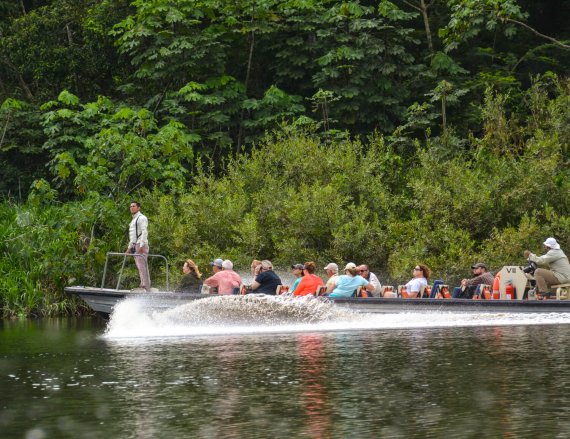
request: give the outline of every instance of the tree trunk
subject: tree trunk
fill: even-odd
[[[432,38],[430,26],[428,12],[429,5],[425,5],[425,0],[420,0],[421,13],[423,18],[426,34],[428,45],[428,49],[431,55],[432,54],[434,53],[434,50]]]
[[[24,80],[23,77],[16,66],[5,56],[2,58],[4,62],[10,69],[16,73],[18,77],[18,81],[21,87],[24,91],[26,95],[29,100],[33,100],[35,98],[34,97]]]
[[[251,73],[254,48],[255,40],[255,34],[253,30],[250,33],[250,46],[249,51],[248,62],[246,71],[245,84],[244,83],[246,98]],[[238,137],[236,147],[236,152],[239,152],[241,148],[243,133],[243,123],[245,116],[245,109],[242,108],[240,118]]]
[[[445,96],[446,95],[442,96],[442,123],[443,131],[447,130],[446,129],[446,101]]]

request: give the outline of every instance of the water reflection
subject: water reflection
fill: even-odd
[[[103,325],[64,321],[4,323],[0,335],[0,388],[3,394],[0,416],[1,437],[66,437],[120,438],[189,437],[241,438],[246,437],[313,437],[404,438],[415,437],[564,437],[570,429],[569,406],[570,373],[568,369],[570,325],[536,325],[358,330],[329,332],[261,333],[118,339],[102,338]]]
[[[331,413],[327,401],[323,371],[326,367],[325,360],[324,344],[322,334],[303,334],[298,336],[299,348],[299,373],[302,378],[302,403],[304,407],[305,420],[306,426],[303,433],[308,437],[315,438],[329,437],[330,433]]]

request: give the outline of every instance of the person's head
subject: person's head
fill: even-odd
[[[487,267],[484,263],[478,262],[471,267],[472,271],[475,276],[479,276],[479,275],[483,274],[488,271]]]
[[[263,260],[262,262],[261,260],[261,270],[262,272],[269,271],[273,269],[273,265],[272,265],[271,261],[267,260]]]
[[[431,270],[424,264],[418,264],[413,268],[413,273],[414,277],[419,278],[424,278],[429,279],[429,278],[431,274]]]
[[[338,266],[336,263],[328,263],[324,268],[326,271],[328,277],[331,277],[338,274],[339,267]]]
[[[200,278],[201,274],[197,266],[193,260],[189,259],[187,259],[184,263],[183,267],[183,271],[185,274],[194,273],[195,273],[198,278]]]
[[[225,270],[233,270],[233,264],[231,260],[224,260],[222,263],[222,269]]]
[[[212,270],[215,272],[221,271],[222,269],[223,260],[220,258],[216,258],[214,261],[210,262],[210,266],[212,266]]]
[[[255,275],[259,270],[258,266],[259,267],[261,267],[261,261],[259,260],[254,259],[251,264],[250,266],[252,275]]]
[[[309,261],[304,263],[304,269],[305,273],[310,274],[314,274],[314,273],[316,269],[316,265],[313,261]]]
[[[133,215],[140,211],[140,203],[137,201],[131,201],[130,206],[130,211]]]
[[[347,263],[344,269],[345,274],[352,276],[354,276],[358,274],[355,263],[350,262],[348,263]]]
[[[548,237],[543,244],[545,248],[545,249],[549,250],[551,249],[558,250],[560,249],[560,245],[557,242],[555,238],[551,237]]]
[[[304,272],[303,274],[304,267],[303,264],[295,264],[291,266],[293,273],[296,277],[300,277],[303,276]]]
[[[369,267],[366,265],[363,264],[356,267],[358,274],[363,277],[367,279],[369,276]]]

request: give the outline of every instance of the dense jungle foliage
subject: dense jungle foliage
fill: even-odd
[[[546,236],[556,236],[565,251],[570,251],[570,79],[570,3],[541,0],[403,0],[349,1],[327,0],[240,0],[235,2],[184,0],[0,0],[0,269],[0,298],[3,316],[51,315],[82,312],[81,305],[62,296],[67,284],[99,285],[106,252],[125,250],[129,201],[138,199],[150,221],[151,252],[166,255],[176,267],[189,256],[203,266],[214,257],[232,258],[239,270],[246,270],[252,258],[267,258],[284,267],[304,260],[368,263],[385,283],[409,279],[412,266],[422,261],[433,269],[435,278],[460,279],[475,260],[485,261],[495,270],[506,264],[523,264],[522,252],[526,247],[538,251]],[[133,267],[128,266],[125,282],[137,277]],[[152,265],[155,279],[163,267]]]

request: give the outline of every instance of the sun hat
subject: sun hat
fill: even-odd
[[[552,249],[558,250],[560,249],[560,245],[557,242],[555,238],[551,237],[548,237],[543,244],[548,247]]]
[[[338,268],[339,269],[337,264],[332,262],[328,264],[323,268],[326,270],[331,270],[335,272],[338,272]]]
[[[344,269],[345,271],[348,270],[356,269],[356,264],[352,262],[348,262],[350,263],[347,263]]]
[[[210,261],[210,266],[216,266],[221,268],[223,265],[223,260],[220,258],[218,258],[211,262]]]

